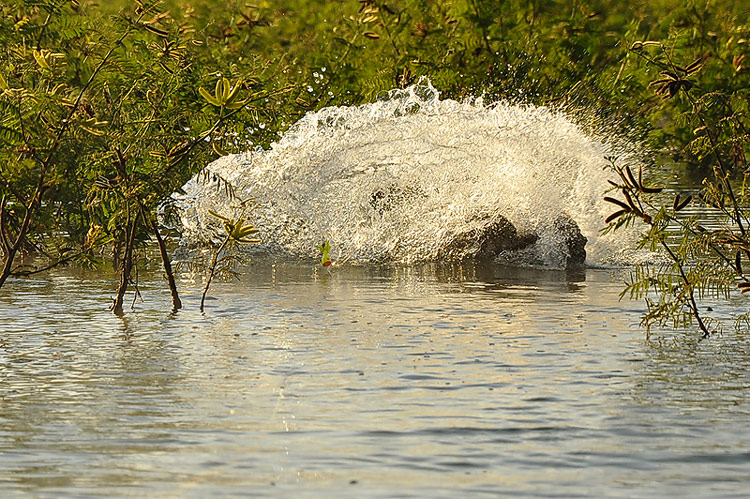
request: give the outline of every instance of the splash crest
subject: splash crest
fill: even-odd
[[[257,206],[249,219],[261,230],[262,244],[248,247],[248,251],[294,258],[318,257],[321,242],[330,241],[332,258],[353,263],[395,262],[404,263],[439,259],[460,234],[477,234],[499,220],[507,220],[522,234],[534,234],[537,240],[529,247],[501,251],[496,258],[506,263],[547,268],[565,268],[571,255],[558,221],[561,215],[573,219],[587,240],[587,265],[601,265],[622,248],[622,243],[599,235],[609,210],[601,199],[611,175],[605,157],[616,153],[611,142],[586,134],[567,114],[544,107],[501,102],[487,107],[479,98],[461,102],[440,99],[438,91],[426,80],[404,90],[392,90],[379,101],[354,107],[331,107],[307,114],[268,150],[221,157],[206,168],[232,184],[238,198],[254,197]],[[178,197],[182,212],[183,247],[191,247],[220,237],[221,226],[208,210],[229,214],[230,203],[223,189],[195,177],[184,186],[185,194]]]

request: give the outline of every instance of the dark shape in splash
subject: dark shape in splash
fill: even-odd
[[[489,215],[481,216],[478,222],[485,222],[481,228],[477,228],[456,234],[450,243],[438,253],[438,259],[446,259],[450,260],[461,259],[474,259],[485,260],[495,258],[500,252],[516,250],[527,248],[537,242],[539,236],[530,232],[519,232],[515,226],[505,217],[497,215],[493,221],[489,221]]]
[[[505,216],[484,214],[471,220],[477,227],[454,235],[451,241],[436,254],[436,260],[467,260],[490,261],[509,253],[532,249],[539,239],[539,235],[531,231],[521,231],[509,220]],[[562,238],[563,245],[567,252],[566,268],[579,268],[585,266],[587,239],[582,233],[578,225],[569,215],[562,213],[552,223],[553,230]],[[403,188],[393,183],[386,188],[375,191],[370,198],[370,205],[380,216],[400,205],[405,200],[423,195],[418,189],[410,186]]]
[[[393,183],[386,188],[377,190],[371,194],[369,202],[370,206],[381,216],[387,212],[401,205],[406,201],[421,197],[426,197],[426,194],[417,187],[409,185],[402,187],[397,184]]]
[[[564,238],[564,242],[569,254],[567,262],[567,267],[581,267],[585,264],[586,258],[586,251],[585,246],[587,242],[587,238],[582,233],[579,226],[571,217],[566,214],[562,214],[557,218],[553,224],[555,228]]]
[[[438,259],[457,260],[471,259],[476,260],[493,260],[507,253],[531,249],[539,239],[538,234],[528,231],[519,231],[507,218],[497,214],[494,220],[490,221],[478,228],[456,234],[450,243],[437,254]],[[586,253],[585,247],[587,240],[574,220],[566,214],[561,214],[553,223],[553,228],[561,236],[568,255],[566,264],[568,268],[582,267],[585,263]],[[489,219],[487,215],[482,219]]]

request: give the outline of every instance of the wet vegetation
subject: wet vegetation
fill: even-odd
[[[267,146],[307,111],[331,105],[350,105],[370,101],[392,87],[404,87],[426,75],[447,99],[483,94],[486,102],[504,99],[563,107],[597,129],[624,136],[679,164],[677,176],[695,179],[693,191],[666,194],[666,187],[635,165],[611,158],[617,180],[606,195],[613,208],[608,230],[634,223],[647,229],[642,245],[665,256],[664,264],[638,267],[625,292],[648,303],[644,324],[695,324],[706,336],[718,326],[700,312],[696,300],[705,295],[725,296],[750,289],[743,270],[750,266],[750,223],[746,220],[750,71],[750,9],[743,2],[666,0],[618,2],[587,0],[571,2],[448,0],[331,0],[242,1],[178,0],[152,1],[12,0],[0,6],[0,288],[8,285],[8,278],[27,276],[60,265],[112,265],[118,280],[112,311],[122,315],[125,293],[137,285],[137,270],[152,247],[157,248],[177,310],[181,305],[170,262],[170,195],[218,155]],[[227,241],[246,241],[243,222],[218,214],[227,225]],[[701,216],[682,216],[688,205],[720,222],[706,225]],[[206,289],[221,262],[223,248],[217,246]],[[223,178],[205,178],[221,186]]]

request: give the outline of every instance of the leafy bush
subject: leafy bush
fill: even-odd
[[[4,258],[0,287],[10,275],[23,275],[40,270],[13,265],[19,252],[36,252],[48,256],[53,265],[72,260],[95,264],[105,246],[109,247],[121,280],[112,310],[121,314],[124,294],[132,280],[134,253],[154,236],[158,242],[172,290],[175,309],[180,306],[156,212],[185,181],[231,141],[246,140],[242,133],[261,116],[268,113],[264,100],[279,92],[257,79],[229,79],[207,71],[199,48],[207,42],[196,37],[191,24],[175,19],[152,3],[136,2],[135,8],[108,18],[75,2],[49,0],[27,4],[2,5],[2,54],[0,60],[0,132],[5,145],[0,152],[0,241]],[[214,88],[218,100],[210,97],[204,86]]]
[[[640,174],[636,177],[629,165],[612,165],[622,181],[613,186],[624,198],[606,197],[619,209],[608,218],[614,229],[638,219],[650,227],[640,244],[652,251],[662,250],[669,262],[661,265],[641,265],[633,273],[625,291],[632,297],[645,299],[649,309],[642,322],[647,326],[671,322],[676,326],[686,326],[695,322],[705,337],[721,327],[721,323],[701,312],[697,299],[707,296],[729,297],[733,288],[750,292],[750,282],[744,272],[750,258],[750,227],[747,216],[749,194],[746,184],[748,171],[747,157],[750,147],[748,104],[750,95],[750,80],[742,66],[743,56],[733,53],[732,39],[720,45],[729,49],[729,53],[700,53],[696,59],[691,44],[685,42],[691,33],[679,30],[668,43],[636,41],[630,49],[658,76],[649,85],[662,100],[662,108],[680,125],[673,129],[682,136],[686,151],[700,163],[712,167],[704,177],[697,193],[676,192],[670,201],[659,195],[663,189],[645,187]],[[699,215],[684,217],[678,213],[691,203],[697,206]],[[737,322],[749,322],[747,313],[737,315]],[[715,79],[721,74],[729,76],[724,84]]]

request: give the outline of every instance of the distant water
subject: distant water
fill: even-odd
[[[264,243],[251,249],[257,252],[296,257],[318,256],[317,246],[328,239],[334,259],[359,263],[394,262],[407,263],[435,259],[457,234],[483,229],[504,216],[522,232],[532,232],[540,236],[535,248],[501,255],[501,260],[511,264],[564,269],[569,256],[564,236],[553,222],[563,213],[575,220],[588,240],[588,264],[594,266],[625,259],[634,237],[623,232],[607,237],[600,236],[604,218],[614,210],[601,200],[611,174],[606,168],[606,155],[628,156],[624,149],[603,137],[588,135],[567,114],[546,108],[502,102],[487,107],[479,98],[462,102],[440,99],[438,91],[426,80],[403,90],[394,90],[376,102],[356,107],[331,107],[307,114],[270,150],[223,157],[208,166],[208,177],[215,173],[234,186],[238,198],[254,197],[258,205],[250,219],[260,228]],[[209,208],[229,217],[235,213],[220,181],[189,181],[182,196],[184,247],[219,237],[222,224],[208,213]]]

